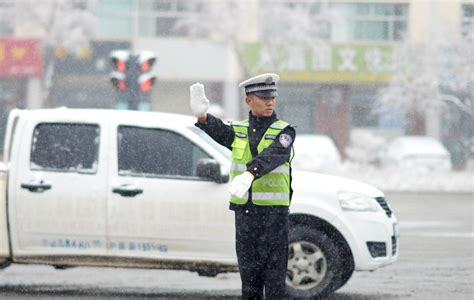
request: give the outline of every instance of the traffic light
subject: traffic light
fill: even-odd
[[[139,66],[139,70],[141,74],[139,75],[138,80],[139,91],[143,93],[149,93],[154,83],[156,78],[151,72],[151,71],[156,60],[156,57],[153,52],[149,51],[141,51],[137,56],[136,60]]]
[[[110,78],[114,87],[119,90],[123,92],[127,90],[126,75],[126,71],[127,71],[130,58],[130,52],[126,50],[117,50],[111,52],[110,56],[112,63],[113,70],[110,75]]]
[[[146,107],[150,108],[150,95],[151,89],[156,79],[152,72],[156,61],[156,57],[154,53],[150,51],[141,51],[133,55],[129,50],[116,50],[111,52],[110,56],[113,69],[110,75],[110,78],[114,87],[116,88],[119,105],[135,110]]]

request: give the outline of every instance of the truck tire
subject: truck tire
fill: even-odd
[[[74,266],[66,265],[53,265],[53,267],[57,270],[63,270],[71,268],[74,268]]]
[[[0,261],[0,270],[3,269],[4,269],[11,265],[11,261],[10,259],[6,259],[2,261]]]
[[[341,256],[341,252],[334,241],[325,233],[319,230],[306,226],[297,225],[289,230],[289,254],[286,280],[287,294],[293,298],[324,298],[334,290],[334,285],[340,282],[342,271]]]
[[[199,276],[206,277],[216,277],[216,276],[221,273],[216,269],[210,269],[206,270],[198,270],[197,272]]]
[[[353,263],[351,264],[346,263],[345,265],[344,263],[341,269],[341,273],[337,279],[335,280],[331,290],[331,292],[333,292],[337,290],[346,284],[351,277],[354,271],[354,267]]]

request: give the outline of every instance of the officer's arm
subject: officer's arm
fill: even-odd
[[[270,172],[277,167],[284,163],[289,161],[291,153],[291,149],[294,142],[296,133],[294,127],[288,126],[276,137],[274,142],[267,148],[247,163],[247,170],[253,174],[254,174],[256,179],[257,179]]]
[[[201,122],[204,119],[199,119],[195,126],[199,128],[205,132],[218,143],[229,149],[230,149],[234,139],[234,132],[233,128],[229,125],[224,124],[224,122],[218,118],[208,113],[207,112],[205,121]]]

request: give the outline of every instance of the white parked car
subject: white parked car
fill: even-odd
[[[401,136],[393,139],[381,152],[380,161],[381,166],[387,168],[396,168],[416,170],[428,172],[435,171],[449,171],[452,167],[450,154],[446,149],[439,141],[432,137],[424,136]]]
[[[126,267],[169,268],[196,271],[202,275],[212,276],[221,272],[236,271],[234,215],[228,208],[229,189],[230,151],[214,142],[209,136],[194,126],[195,118],[172,114],[130,111],[61,109],[13,110],[9,116],[5,140],[4,161],[0,166],[0,269],[11,263],[32,263],[49,264],[57,267],[87,265]],[[357,181],[314,173],[293,171],[294,194],[290,209],[289,257],[286,283],[288,294],[293,297],[314,297],[328,294],[344,285],[355,271],[372,271],[395,262],[398,257],[398,222],[383,193],[374,187]]]
[[[323,171],[332,168],[336,168],[341,165],[341,156],[334,142],[329,136],[312,134],[298,134],[295,139],[294,146],[295,156],[292,162],[292,166],[295,170],[312,171]]]

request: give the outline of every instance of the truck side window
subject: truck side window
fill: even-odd
[[[119,175],[135,175],[175,177],[192,177],[196,178],[196,169],[198,161],[203,158],[211,158],[205,152],[186,138],[181,135],[171,131],[154,129],[124,126],[119,126],[118,155]]]
[[[98,125],[63,123],[43,123],[36,126],[34,131],[31,152],[30,168],[33,170],[58,171],[72,172],[97,173],[97,167],[100,129]]]

